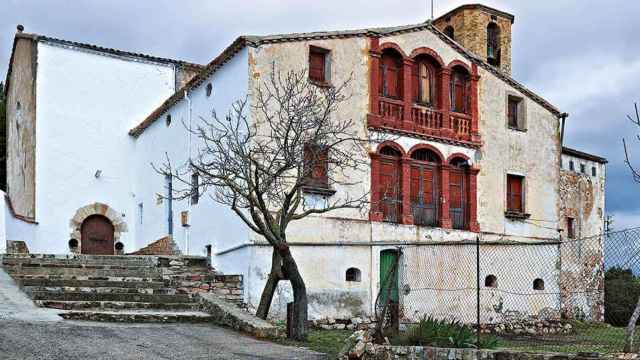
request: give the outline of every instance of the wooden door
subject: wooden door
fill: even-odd
[[[418,225],[431,226],[437,226],[438,218],[438,203],[439,195],[437,183],[437,172],[434,166],[426,164],[417,164],[411,166],[411,199],[412,211],[414,219],[414,223]]]
[[[87,218],[83,223],[81,229],[81,254],[104,255],[114,255],[114,227],[110,220],[103,216],[99,215],[94,215]]]
[[[382,212],[384,221],[393,222],[398,222],[401,214],[400,179],[400,168],[398,160],[384,159],[380,161],[380,195]]]
[[[449,210],[452,223],[454,229],[466,229],[466,216],[465,211],[466,197],[465,174],[464,169],[455,168],[450,170],[449,178],[450,182],[449,187],[449,194],[450,198],[449,203]]]
[[[398,260],[399,253],[395,250],[385,250],[380,252],[380,285],[381,295],[380,293],[381,304],[385,304],[388,300],[391,303],[398,303],[399,301],[398,283],[399,279],[398,274]]]

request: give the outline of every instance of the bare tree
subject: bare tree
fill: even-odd
[[[625,162],[631,171],[634,181],[639,182],[640,184],[640,171],[632,165],[630,158],[630,152],[628,148],[626,140],[623,137],[623,143],[625,155]],[[640,128],[640,114],[637,103],[634,104],[635,110],[635,117],[630,116],[632,115],[627,115],[627,118],[634,124]],[[640,141],[640,134],[636,135],[636,140]]]
[[[364,126],[336,116],[337,109],[350,97],[345,93],[351,80],[332,87],[319,87],[309,82],[306,70],[278,73],[274,65],[270,77],[255,90],[250,100],[246,99],[235,102],[229,112],[221,119],[214,110],[210,119],[202,119],[198,126],[189,130],[199,138],[202,145],[198,155],[181,171],[172,169],[169,163],[165,164],[164,173],[170,172],[186,186],[177,197],[189,198],[192,191],[189,186],[192,171],[198,174],[200,191],[209,191],[215,202],[228,206],[252,231],[261,236],[272,246],[272,267],[263,292],[257,314],[260,318],[266,318],[275,292],[280,281],[287,280],[291,283],[294,298],[290,337],[296,339],[305,338],[308,305],[306,286],[287,240],[287,230],[291,223],[307,217],[340,209],[364,209],[369,193],[362,187],[361,180],[368,167],[367,147],[369,139],[364,139]],[[339,188],[340,192],[332,196],[322,197],[320,201],[309,201],[308,191],[330,194],[330,190]]]
[[[625,331],[625,340],[624,353],[630,353],[634,351],[634,339],[637,321],[640,317],[640,300],[639,298]],[[623,143],[625,155],[625,162],[629,168],[635,181],[640,183],[640,173],[632,164],[630,158],[630,152],[625,139],[623,137]],[[640,128],[640,114],[637,103],[634,104],[635,112],[635,118],[630,115],[626,115],[629,120]],[[636,137],[639,142],[640,140],[640,133]]]

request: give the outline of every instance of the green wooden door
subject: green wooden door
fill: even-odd
[[[398,252],[395,250],[385,250],[380,253],[380,278],[381,296],[382,304],[387,303],[387,297],[390,297],[390,302],[399,303],[398,286],[398,272],[396,268],[394,272],[394,267],[396,264],[398,256]]]

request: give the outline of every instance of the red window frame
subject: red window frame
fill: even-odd
[[[523,176],[508,174],[507,177],[507,211],[514,213],[524,213],[524,178]]]
[[[320,83],[328,83],[327,72],[327,57],[329,53],[329,50],[321,48],[314,46],[310,46],[309,51],[309,80]]]
[[[329,189],[328,168],[328,148],[324,146],[313,144],[307,144],[304,148],[304,182],[306,186],[316,188]]]

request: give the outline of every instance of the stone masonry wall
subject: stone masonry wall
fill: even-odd
[[[511,74],[511,69],[512,57],[511,52],[512,40],[511,29],[512,25],[510,20],[497,15],[496,20],[492,20],[492,14],[479,8],[468,8],[453,14],[450,16],[437,19],[435,23],[436,27],[442,31],[448,26],[454,27],[454,36],[456,41],[469,50],[486,60],[487,56],[487,25],[492,21],[496,23],[500,29],[501,70],[508,74]]]
[[[158,265],[162,272],[163,279],[169,281],[171,286],[176,288],[178,293],[192,294],[199,293],[212,293],[227,301],[237,304],[243,304],[243,280],[241,275],[220,275],[207,268],[206,259],[202,257],[182,256],[158,256]]]

